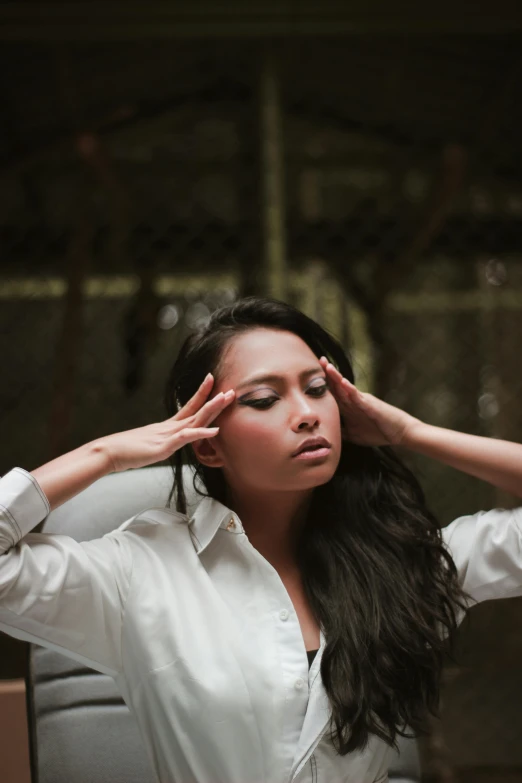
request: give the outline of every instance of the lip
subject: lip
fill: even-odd
[[[323,447],[323,448],[312,450],[314,451],[305,451],[297,454],[293,459],[300,460],[317,460],[322,459],[328,456],[331,451],[331,447]]]
[[[325,456],[331,449],[331,445],[327,439],[320,436],[307,438],[292,455],[292,457],[311,458]],[[302,451],[315,446],[320,446],[321,448],[309,454],[303,455]]]

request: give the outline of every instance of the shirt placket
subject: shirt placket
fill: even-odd
[[[308,707],[309,695],[308,659],[298,618],[289,595],[278,573],[268,561],[246,540],[249,556],[254,560],[266,588],[265,593],[268,603],[268,609],[274,621],[274,635],[282,680],[280,691],[284,700],[282,724],[283,728],[280,739],[281,750],[284,757],[284,774],[281,779],[286,779],[291,771]]]

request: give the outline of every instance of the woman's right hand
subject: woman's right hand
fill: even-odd
[[[97,444],[105,453],[109,461],[110,472],[118,472],[146,466],[166,459],[176,451],[187,444],[200,439],[213,437],[219,432],[219,427],[207,427],[236,396],[233,389],[207,400],[214,382],[213,376],[209,374],[193,397],[172,417],[166,420],[130,430],[116,433],[98,439]]]

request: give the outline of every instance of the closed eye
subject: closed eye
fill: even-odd
[[[251,406],[260,409],[268,409],[280,398],[273,396],[269,397],[238,401],[238,404]],[[310,387],[306,393],[314,397],[322,397],[329,388],[328,384],[322,384],[324,385]]]

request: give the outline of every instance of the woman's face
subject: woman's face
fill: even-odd
[[[227,348],[220,376],[216,380],[211,396],[231,388],[236,392],[235,398],[210,426],[220,426],[218,435],[194,445],[198,459],[213,467],[222,467],[228,483],[232,486],[266,491],[283,490],[306,490],[325,483],[331,479],[338,465],[341,451],[341,424],[339,407],[327,384],[325,373],[314,353],[302,339],[291,332],[257,327],[232,339]],[[332,446],[327,456],[299,460],[293,455],[305,439],[314,436],[323,436]],[[273,376],[263,380],[259,376]]]

